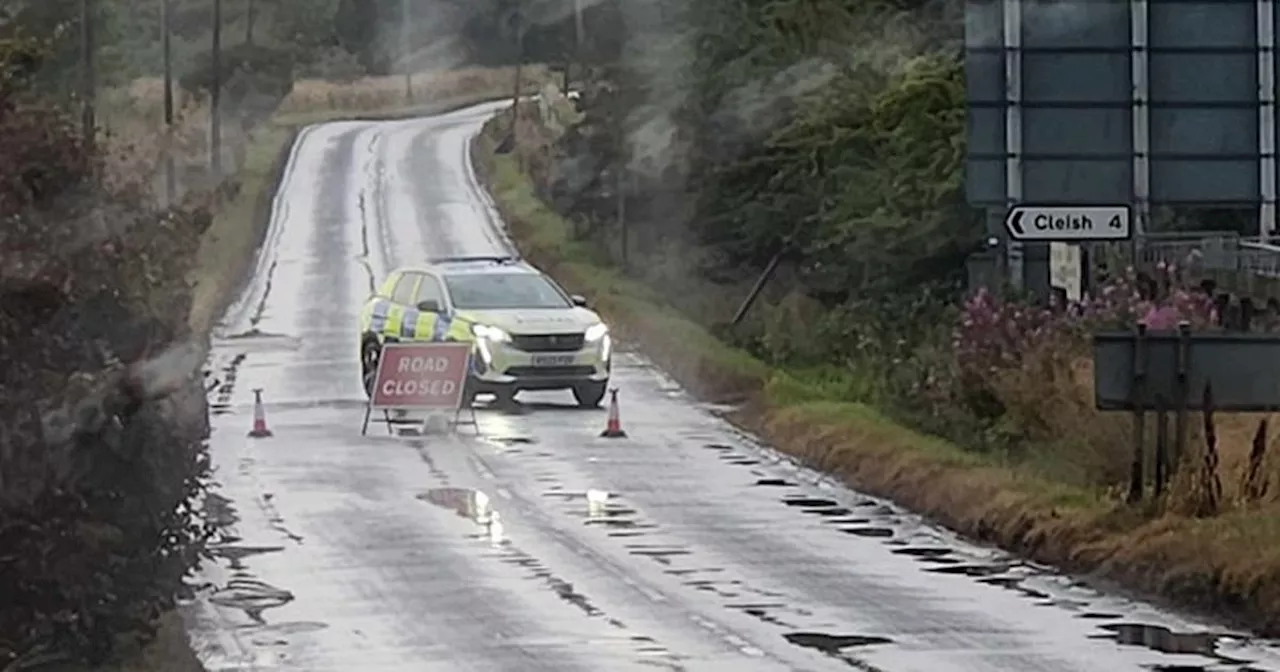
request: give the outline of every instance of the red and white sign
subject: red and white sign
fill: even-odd
[[[373,409],[440,409],[455,410],[461,407],[463,388],[468,374],[470,347],[467,343],[388,343],[382,348],[371,403]]]

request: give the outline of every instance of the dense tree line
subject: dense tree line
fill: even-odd
[[[562,140],[550,190],[562,205],[593,222],[599,237],[616,238],[616,189],[626,192],[632,267],[675,290],[683,273],[730,284],[747,282],[781,250],[786,281],[777,283],[827,307],[863,313],[867,303],[888,304],[932,286],[945,294],[963,277],[964,259],[983,240],[981,220],[963,201],[964,111],[961,3],[945,1],[761,0],[684,3],[656,1],[621,5],[619,32],[625,45],[616,59],[599,59],[600,92],[587,95],[586,120]],[[813,361],[841,360],[843,346],[859,339],[841,337],[810,354]],[[833,334],[856,328],[854,324],[832,325]],[[611,171],[627,176],[621,181],[598,177]],[[672,250],[683,250],[680,265],[669,261]],[[758,330],[741,336],[760,346]]]
[[[304,74],[320,76],[353,76],[390,73],[405,67],[445,67],[469,64],[489,65],[512,64],[521,58],[527,62],[560,63],[574,55],[573,0],[222,0],[223,48],[245,45],[267,48],[300,65]],[[136,78],[162,74],[161,0],[94,0],[91,7],[98,75],[102,86],[120,85]],[[19,33],[49,42],[49,53],[37,85],[66,94],[74,90],[80,78],[80,4],[78,0],[10,0],[0,7],[0,35]],[[173,59],[179,75],[200,67],[212,43],[213,0],[172,0]],[[623,27],[617,4],[584,1],[587,20],[604,31],[592,31],[585,51],[601,59],[616,55],[619,42],[610,31]]]

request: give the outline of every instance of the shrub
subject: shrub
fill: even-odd
[[[207,220],[201,213],[154,212],[139,200],[135,189],[118,195],[105,189],[97,176],[102,157],[87,153],[68,114],[30,95],[19,78],[0,78],[0,144],[7,158],[0,166],[0,364],[0,596],[0,667],[43,659],[67,659],[99,664],[111,656],[121,635],[146,635],[161,610],[171,606],[185,574],[193,567],[208,535],[192,507],[208,470],[201,443],[206,432],[203,392],[194,374],[199,361],[186,326],[190,295],[183,278]]]

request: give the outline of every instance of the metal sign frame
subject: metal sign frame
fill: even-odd
[[[1010,208],[1021,205],[1127,205],[1132,207],[1134,239],[1140,246],[1149,228],[1152,204],[1257,209],[1264,242],[1274,235],[1276,224],[1276,0],[966,0],[965,59],[968,112],[966,194],[969,204],[988,209],[988,233],[1007,242],[1008,267],[1016,285],[1022,282],[1023,241],[1010,240],[1003,221]]]

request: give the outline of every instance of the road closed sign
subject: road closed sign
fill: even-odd
[[[455,410],[461,406],[463,390],[468,372],[470,347],[464,343],[389,343],[384,346],[381,352],[371,403],[373,409],[422,409]]]

